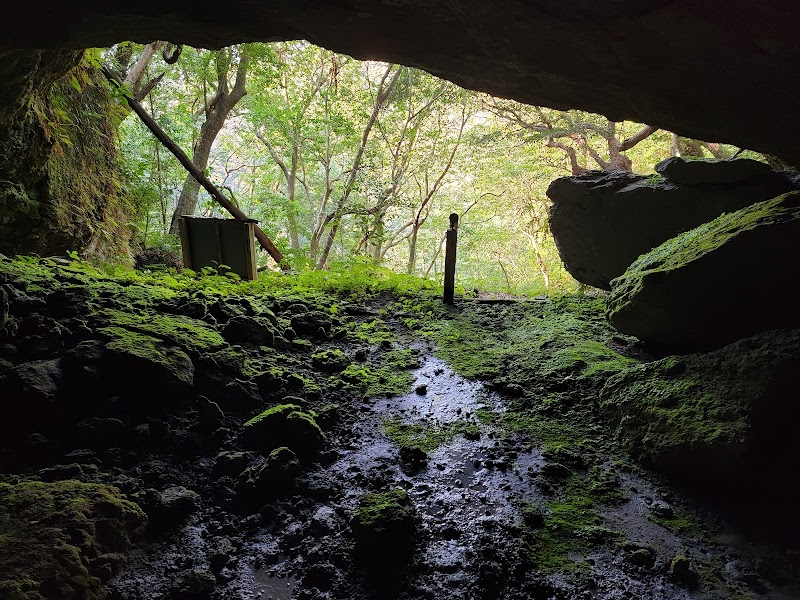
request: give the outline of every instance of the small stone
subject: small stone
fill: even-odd
[[[428,388],[426,384],[419,384],[415,389],[416,394],[423,396],[427,394]]]
[[[650,510],[655,516],[666,519],[670,519],[674,517],[674,510],[672,506],[665,502],[661,501],[656,501],[651,505]]]
[[[670,563],[668,575],[672,580],[689,589],[693,589],[697,586],[698,576],[696,572],[691,568],[689,559],[683,555],[677,555]]]
[[[168,597],[172,600],[205,600],[210,598],[216,585],[216,579],[211,571],[206,568],[195,567],[181,572],[176,575],[168,591]]]
[[[650,548],[641,548],[632,552],[625,557],[625,562],[632,565],[643,568],[648,569],[652,568],[654,566],[656,557],[654,551]]]

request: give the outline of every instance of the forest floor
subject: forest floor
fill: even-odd
[[[81,263],[0,259],[3,309],[0,339],[0,386],[6,413],[0,445],[0,598],[217,599],[591,599],[800,598],[800,553],[791,535],[766,518],[770,503],[741,505],[646,470],[626,455],[600,407],[599,396],[606,379],[650,358],[635,339],[619,335],[603,319],[603,298],[460,299],[450,308],[440,303],[436,286],[361,265],[340,273],[281,276],[246,285],[224,277],[102,271]],[[147,514],[147,529],[128,523],[122,544],[119,523],[111,537],[107,506],[83,511],[90,542],[74,533],[70,512],[56,502],[67,481],[79,481],[95,490],[119,490]],[[14,526],[27,512],[23,489],[35,482],[56,508]],[[63,531],[69,558],[53,565],[46,540],[35,552],[43,525]],[[14,555],[24,542],[34,549],[23,557]],[[73,570],[69,581],[58,569]]]

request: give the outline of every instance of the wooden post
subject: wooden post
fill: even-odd
[[[453,304],[454,300],[454,291],[456,260],[457,238],[457,232],[459,216],[455,213],[451,213],[449,218],[450,220],[450,227],[446,233],[444,288],[443,301],[447,304]]]
[[[199,183],[203,186],[210,195],[234,217],[241,220],[248,220],[248,218],[238,207],[225,197],[219,189],[200,171],[196,167],[185,153],[163,130],[144,109],[138,101],[126,94],[125,98],[131,108],[154,135],[178,160],[181,164],[192,176]],[[285,268],[282,254],[264,232],[256,225],[254,229],[255,236],[261,246],[281,267]],[[107,79],[118,87],[122,85],[119,77],[105,65],[100,68]]]

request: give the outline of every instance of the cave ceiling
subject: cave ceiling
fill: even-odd
[[[651,1],[617,0],[231,0],[214,4],[191,2],[135,2],[42,0],[3,7],[5,26],[0,34],[0,75],[7,81],[31,81],[13,69],[42,68],[59,53],[39,52],[39,64],[18,58],[30,49],[73,49],[108,46],[127,39],[145,43],[157,39],[206,47],[219,47],[244,41],[302,39],[363,59],[379,59],[418,67],[467,87],[526,102],[560,109],[575,108],[601,113],[614,120],[630,119],[708,141],[720,141],[780,156],[800,165],[800,122],[795,115],[796,92],[800,87],[800,4],[797,0],[726,1],[718,0]],[[12,97],[16,89],[5,89],[0,99]]]

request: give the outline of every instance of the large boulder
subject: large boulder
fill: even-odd
[[[139,507],[123,498],[118,489],[105,485],[83,483],[68,480],[50,483],[26,481],[13,484],[0,483],[0,598],[68,600],[78,598],[93,600],[104,596],[102,588],[124,560],[124,555],[143,532],[146,517]]]
[[[751,159],[742,158],[723,160],[695,158],[689,159],[678,157],[672,157],[659,162],[655,167],[655,171],[673,183],[690,185],[705,184],[719,184],[734,183],[768,173],[771,169],[768,164]]]
[[[796,391],[800,383],[800,330],[775,330],[742,340],[712,352],[669,357],[650,363],[636,366],[610,378],[601,391],[601,407],[610,416],[622,445],[643,463],[676,475],[699,478],[725,475],[744,467],[749,460],[759,456],[778,461],[797,454],[799,445],[794,431],[800,412]]]
[[[800,327],[800,312],[797,305],[800,288],[797,265],[797,241],[800,236],[800,192],[792,192],[720,217],[668,241],[641,257],[620,277],[612,281],[612,292],[608,302],[608,319],[618,330],[654,344],[683,350],[716,348],[744,337],[772,329]]]
[[[728,183],[701,182],[690,185],[683,185],[657,175],[640,176],[625,172],[590,172],[583,175],[558,179],[549,186],[547,194],[552,201],[550,224],[559,252],[567,270],[580,282],[608,291],[612,279],[621,275],[637,257],[673,237],[721,215],[799,188],[800,184],[792,176],[767,170],[766,172]],[[705,167],[706,171],[721,170],[706,177],[736,179],[731,170],[750,175],[754,168],[748,163],[740,167],[736,164],[723,167]],[[666,171],[681,171],[681,163],[672,160]],[[685,164],[684,170],[693,168]]]
[[[324,444],[325,436],[316,421],[313,414],[302,410],[299,405],[288,403],[274,406],[264,411],[246,422],[243,427],[242,440],[245,446],[249,449],[267,452],[280,447],[287,447],[302,458],[308,458],[320,450]]]
[[[413,545],[416,526],[416,511],[406,492],[401,489],[394,489],[385,492],[364,494],[360,497],[358,506],[351,519],[350,526],[355,540],[356,550],[362,559],[370,563],[376,562],[384,566],[403,562],[408,559]]]

